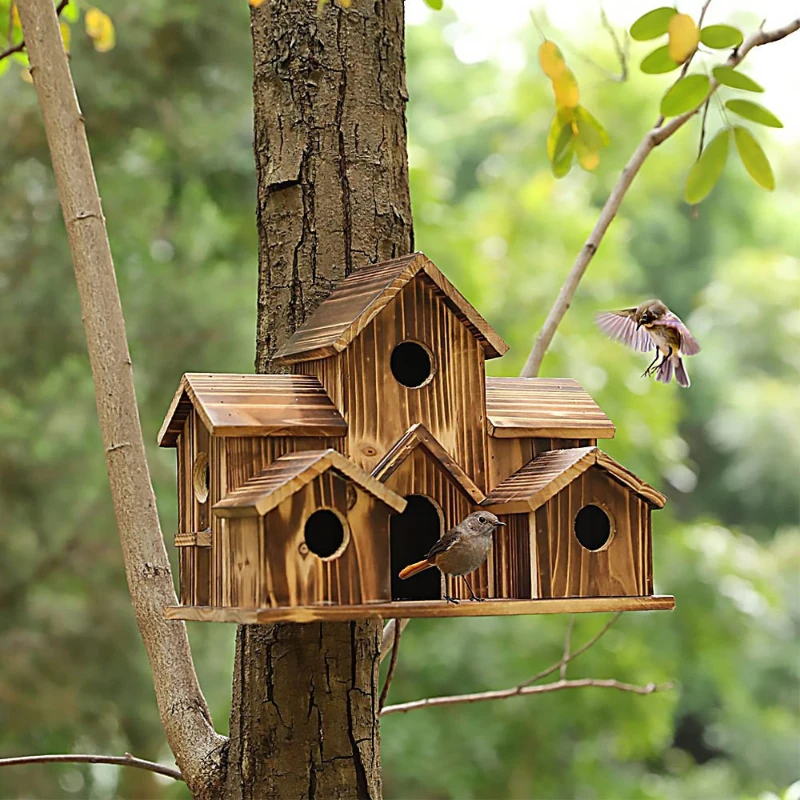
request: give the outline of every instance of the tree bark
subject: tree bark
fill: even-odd
[[[259,283],[256,369],[267,372],[274,351],[354,267],[404,254],[414,249],[406,148],[403,0],[356,1],[349,10],[328,4],[319,18],[311,0],[269,0],[251,12],[254,53],[255,149],[258,178]],[[379,622],[240,627],[237,637],[226,795],[231,798],[381,798],[377,686],[381,636]]]

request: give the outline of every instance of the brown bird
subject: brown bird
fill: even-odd
[[[596,319],[599,329],[610,337],[635,350],[647,352],[655,348],[655,357],[643,374],[643,378],[656,372],[656,380],[668,384],[674,375],[678,384],[685,388],[691,384],[681,356],[696,355],[700,350],[700,346],[683,322],[658,299],[644,301],[639,307],[598,314]],[[663,358],[657,363],[660,354]]]
[[[418,573],[435,566],[445,575],[461,576],[471,593],[471,600],[482,601],[475,594],[466,576],[484,563],[490,550],[492,535],[498,526],[506,526],[493,514],[485,510],[472,513],[461,522],[441,537],[431,548],[423,560],[405,567],[399,574],[400,579],[406,579]],[[457,599],[444,595],[447,602],[458,603]]]

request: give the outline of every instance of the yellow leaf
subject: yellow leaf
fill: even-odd
[[[566,64],[559,48],[551,41],[547,40],[539,47],[539,60],[541,68],[545,75],[554,80],[560,77],[566,69]]]
[[[691,16],[684,14],[675,14],[670,20],[668,26],[668,53],[670,58],[678,64],[684,63],[697,48],[700,38],[700,31]]]
[[[552,81],[553,89],[557,107],[570,109],[579,106],[579,88],[574,74],[570,69],[565,67],[561,75]]]
[[[249,5],[252,7],[258,7],[262,4],[263,4],[264,0],[249,0]]]
[[[31,84],[33,83],[33,79],[30,71],[26,66],[20,71],[20,76],[24,82]]]
[[[21,27],[21,23],[20,21],[19,14],[15,1],[11,7],[11,14],[12,26]]]
[[[85,12],[85,27],[87,33],[93,41],[95,49],[100,52],[106,52],[114,48],[115,42],[115,32],[113,23],[108,15],[96,8],[91,8]]]
[[[60,28],[62,39],[64,46],[65,52],[69,53],[71,37],[71,30],[68,24],[64,22],[60,23]]]

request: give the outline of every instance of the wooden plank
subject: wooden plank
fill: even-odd
[[[285,365],[307,360],[325,358],[343,351],[386,307],[403,289],[421,273],[440,298],[480,344],[488,358],[502,356],[509,347],[428,258],[419,252],[410,255],[357,269],[337,285],[333,291],[311,316],[278,351],[272,363]]]
[[[645,499],[652,505],[658,508],[663,508],[666,502],[666,497],[651,486],[640,479],[601,450],[597,450],[597,464],[618,481]]]
[[[502,438],[537,437],[570,438],[614,438],[615,426],[591,397],[576,381],[567,379],[515,378],[491,378],[486,379],[486,397],[488,428],[490,436]]]
[[[164,614],[167,619],[181,619],[189,621],[230,622],[241,624],[266,624],[280,622],[295,622],[299,623],[333,621],[347,621],[357,619],[430,618],[585,613],[623,611],[647,611],[672,610],[675,606],[674,596],[573,598],[524,600],[518,599],[488,600],[480,603],[467,601],[454,605],[442,600],[382,602],[349,606],[321,605],[315,606],[243,609],[179,606],[165,607]]]
[[[346,423],[317,379],[307,375],[187,374],[182,378],[178,391],[159,432],[158,442],[161,447],[176,447],[180,426],[193,407],[211,434],[215,436],[343,436],[347,430]]]

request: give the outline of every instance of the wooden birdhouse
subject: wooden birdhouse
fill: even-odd
[[[178,534],[181,606],[166,609],[168,618],[254,623],[392,617],[489,615],[673,608],[673,597],[653,595],[651,510],[664,506],[665,498],[597,448],[597,440],[614,436],[614,425],[576,381],[564,379],[485,378],[484,360],[504,355],[508,346],[429,259],[419,253],[357,270],[342,282],[277,353],[274,363],[291,369],[292,375],[184,375],[159,435],[159,445],[178,448]],[[403,582],[397,575],[403,567],[421,558],[444,533],[479,508],[493,512],[507,524],[495,536],[488,560],[469,578],[482,603],[470,602],[463,583],[432,569]],[[445,595],[463,599],[457,605],[444,601]]]

